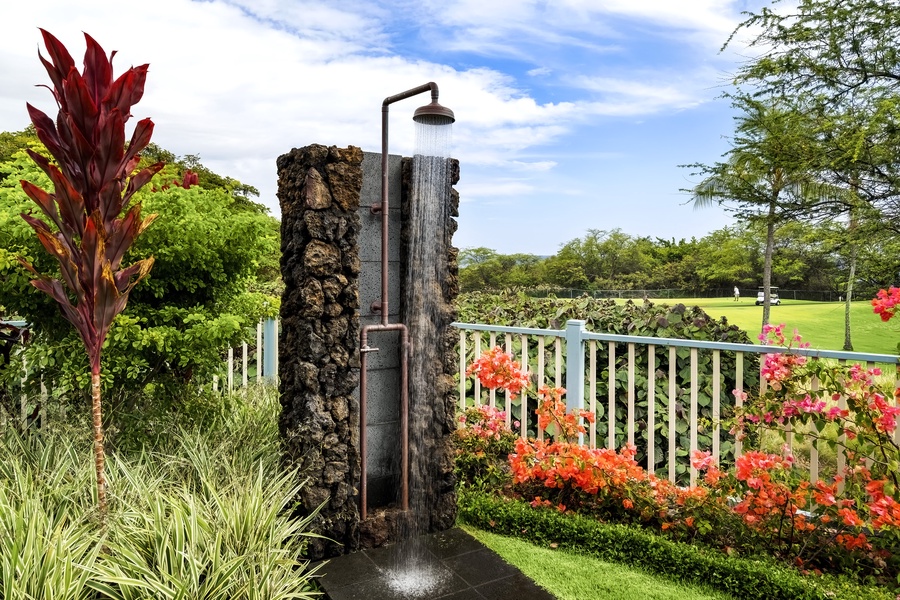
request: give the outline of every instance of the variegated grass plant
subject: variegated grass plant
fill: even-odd
[[[105,528],[101,526],[89,446],[82,437],[30,430],[24,436],[9,429],[0,434],[0,591],[5,600],[51,598],[55,600],[142,599],[273,600],[316,597],[314,575],[303,555],[309,533],[309,519],[291,518],[291,508],[298,491],[297,474],[280,470],[276,429],[277,393],[270,392],[247,396],[212,433],[174,430],[164,452],[151,448],[131,456],[110,455],[107,475],[113,484]]]

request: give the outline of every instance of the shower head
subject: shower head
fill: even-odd
[[[455,121],[455,117],[453,111],[439,104],[435,99],[429,104],[418,108],[414,113],[413,120],[419,123],[434,125],[447,125],[451,124]]]

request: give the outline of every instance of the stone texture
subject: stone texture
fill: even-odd
[[[282,411],[279,423],[288,461],[301,469],[300,477],[309,481],[301,490],[298,511],[308,514],[323,505],[313,525],[326,539],[310,539],[309,554],[314,558],[333,556],[357,549],[359,541],[358,485],[360,474],[359,437],[359,403],[354,394],[359,378],[350,358],[358,353],[359,320],[358,311],[358,211],[362,152],[357,148],[342,149],[315,145],[291,151],[278,159],[279,200],[282,210],[282,275],[286,286],[282,302],[279,370]]]
[[[282,275],[286,286],[282,302],[279,370],[282,411],[279,423],[287,458],[309,482],[301,489],[297,511],[305,515],[322,506],[312,526],[323,537],[309,540],[308,556],[317,559],[399,541],[401,519],[410,519],[394,506],[370,509],[367,520],[361,523],[359,509],[360,460],[359,345],[361,310],[365,322],[372,318],[369,305],[379,291],[366,289],[365,306],[360,307],[360,217],[370,217],[360,206],[360,191],[363,187],[363,153],[356,147],[341,148],[313,145],[291,151],[278,158],[278,196],[282,211]],[[449,326],[456,316],[452,304],[458,292],[457,251],[451,244],[460,197],[451,188],[444,222],[438,227],[437,244],[446,260],[445,274],[429,293],[437,302],[434,343],[437,353],[420,361],[414,351],[410,362],[419,361],[414,370],[431,385],[429,396],[410,417],[410,428],[418,427],[425,439],[418,451],[425,460],[429,493],[418,530],[437,531],[452,527],[456,515],[451,434],[454,427],[456,358],[453,352],[456,336]],[[409,211],[401,208],[409,191],[405,177],[400,202],[392,203],[390,256],[396,256],[392,270],[406,286],[415,275],[404,271],[408,249],[403,233]],[[382,350],[369,356],[370,385],[377,389],[382,369],[398,372],[396,335],[385,333],[371,336]],[[398,442],[396,394],[385,393],[394,403],[369,412],[381,422],[373,426],[391,429],[381,440],[382,444]],[[390,298],[391,322],[404,321],[403,290]],[[400,476],[396,464],[370,465],[388,485]],[[458,181],[458,163],[452,160],[448,186]],[[397,453],[381,453],[399,463]],[[373,240],[368,239],[366,249],[374,249]],[[408,175],[408,158],[401,169]],[[395,222],[394,213],[400,213],[400,226]],[[370,388],[370,403],[377,390]]]

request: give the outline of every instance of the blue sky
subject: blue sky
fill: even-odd
[[[461,161],[459,229],[453,240],[458,247],[486,246],[504,253],[522,252],[546,255],[590,229],[621,229],[628,234],[677,239],[702,236],[731,222],[721,209],[693,210],[681,189],[697,183],[680,164],[715,161],[727,150],[733,112],[719,97],[747,49],[739,40],[725,53],[718,51],[745,11],[768,5],[765,0],[372,0],[368,1],[292,0],[158,0],[150,4],[109,0],[32,0],[5,7],[3,15],[17,26],[0,38],[0,131],[20,130],[27,124],[26,100],[50,113],[54,108],[50,93],[34,85],[48,82],[37,57],[41,26],[63,40],[79,64],[84,48],[81,31],[91,34],[107,51],[117,50],[117,73],[131,65],[151,63],[144,99],[134,109],[135,118],[152,117],[156,125],[154,141],[179,155],[198,154],[206,166],[259,188],[261,201],[278,217],[276,159],[281,153],[313,143],[359,147],[380,153],[381,100],[431,80],[439,83],[442,103],[456,111],[452,154]],[[425,95],[391,105],[390,153],[410,155],[413,144],[412,110],[428,101]]]

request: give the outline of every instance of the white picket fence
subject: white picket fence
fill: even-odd
[[[485,393],[476,378],[469,393],[465,372],[469,363],[480,356],[483,349],[500,345],[523,365],[531,365],[538,384],[566,388],[567,409],[586,409],[609,420],[602,424],[608,433],[606,440],[598,439],[599,419],[590,425],[582,442],[593,448],[600,444],[616,451],[616,424],[626,432],[625,441],[635,445],[637,424],[635,414],[638,374],[648,382],[660,382],[668,392],[667,397],[656,398],[656,385],[646,385],[648,405],[646,428],[652,432],[662,423],[668,444],[663,457],[657,456],[654,442],[638,448],[646,457],[645,468],[654,473],[662,466],[671,481],[676,481],[676,468],[679,464],[676,425],[689,427],[689,449],[681,454],[688,463],[691,450],[709,450],[718,461],[722,439],[733,441],[736,457],[742,452],[741,441],[731,439],[719,421],[723,401],[731,401],[721,395],[722,370],[720,366],[723,353],[733,353],[736,367],[734,376],[739,392],[742,388],[746,355],[787,352],[781,347],[586,332],[584,321],[570,320],[562,330],[507,327],[479,324],[453,323],[459,330],[459,410],[486,403],[504,410],[510,423],[513,405],[510,398],[495,390]],[[713,419],[710,448],[699,448],[698,400],[700,393],[698,371],[701,353],[710,356],[713,383],[703,392],[711,394]],[[807,349],[792,349],[794,353],[817,359],[829,359],[872,367],[880,365],[885,373],[897,373],[900,356]],[[617,366],[617,348],[624,345],[627,358],[625,368],[627,414],[624,423],[615,423],[617,377],[624,370]],[[679,382],[676,376],[676,351],[681,348],[689,349],[689,383]],[[813,442],[810,449],[809,475],[814,480],[820,478],[819,446]],[[638,373],[635,360],[638,353],[646,353],[648,368],[645,373]],[[604,365],[597,364],[602,349],[607,353],[606,380],[601,377]],[[536,409],[523,398],[516,401],[527,403],[517,408],[523,416]],[[696,483],[697,471],[688,464],[681,467],[688,470],[691,486]],[[837,452],[837,471],[842,472],[846,462],[845,454]],[[598,397],[597,388],[602,381],[609,391],[606,398]],[[520,422],[520,437],[528,436],[524,417]],[[789,431],[784,442],[792,447],[795,435]],[[760,375],[760,388],[765,390],[765,381]],[[899,427],[895,436],[900,445]],[[605,400],[604,411],[597,410]],[[686,411],[680,410],[683,404],[690,408]],[[552,382],[546,375],[552,372]]]
[[[224,381],[221,382],[223,392],[232,393],[236,387],[247,388],[250,383],[273,382],[277,381],[278,367],[278,334],[280,324],[279,320],[270,319],[258,322],[256,330],[255,363],[255,373],[252,378],[249,369],[251,363],[250,358],[251,353],[248,343],[244,342],[239,348],[228,348],[226,357]],[[213,377],[212,387],[214,391],[219,391],[221,378],[217,375]],[[238,381],[240,386],[235,386]]]

